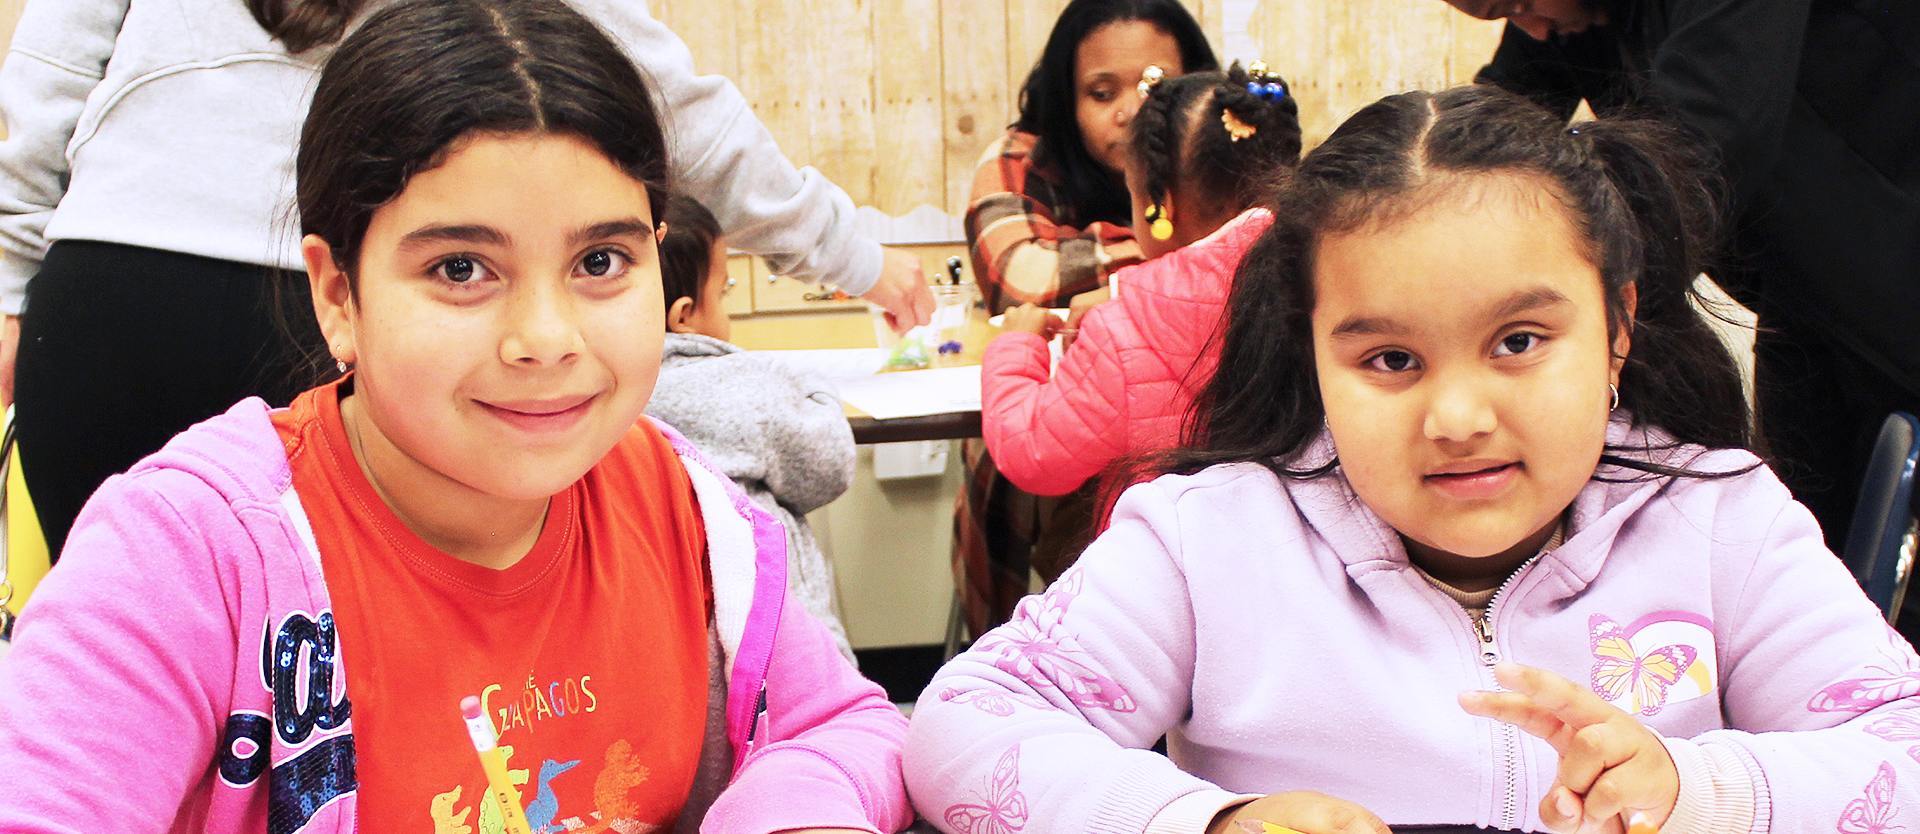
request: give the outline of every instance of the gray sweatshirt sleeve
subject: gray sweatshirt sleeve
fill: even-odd
[[[34,0],[25,5],[0,75],[0,115],[6,123],[7,139],[0,143],[0,312],[17,316],[21,310],[27,283],[38,270],[48,245],[43,232],[53,211],[62,198],[69,178],[67,151],[87,99],[103,77],[131,0]]]
[[[781,154],[771,134],[752,113],[744,97],[730,81],[717,75],[697,76],[690,51],[677,36],[650,15],[643,0],[572,0],[573,4],[621,43],[655,88],[666,109],[676,187],[701,201],[718,219],[730,246],[765,257],[773,272],[812,283],[833,282],[851,295],[863,295],[877,283],[883,263],[878,243],[854,231],[854,204],[849,196],[812,167],[798,169]]]

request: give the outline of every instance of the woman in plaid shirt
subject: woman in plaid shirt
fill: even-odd
[[[1074,296],[1104,286],[1108,272],[1141,259],[1129,227],[1130,208],[1121,172],[1127,126],[1143,98],[1138,90],[1147,67],[1156,66],[1168,76],[1218,68],[1217,61],[1196,21],[1177,0],[1073,0],[1061,13],[1040,58],[1021,89],[1019,119],[981,157],[965,224],[974,270],[992,312],[1025,303],[1064,307]]]

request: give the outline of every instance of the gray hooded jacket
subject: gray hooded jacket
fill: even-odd
[[[778,517],[788,530],[789,586],[810,613],[827,624],[844,654],[853,657],[839,614],[832,568],[813,535],[805,515],[832,501],[848,489],[856,466],[852,433],[837,393],[827,379],[706,335],[669,333],[666,337],[660,376],[645,412],[677,428],[758,503]]]

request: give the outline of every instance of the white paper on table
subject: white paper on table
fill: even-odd
[[[883,373],[836,381],[843,400],[876,419],[887,419],[981,410],[980,366],[957,367]]]
[[[855,348],[851,349],[813,349],[752,351],[758,354],[770,357],[801,370],[816,373],[836,383],[844,379],[869,377],[878,372],[884,366],[889,352],[883,348]]]

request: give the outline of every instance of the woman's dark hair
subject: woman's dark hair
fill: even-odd
[[[1304,456],[1323,429],[1324,410],[1317,383],[1310,316],[1314,306],[1314,256],[1317,241],[1422,208],[1422,188],[1448,176],[1513,172],[1535,175],[1552,184],[1601,273],[1609,330],[1629,329],[1632,345],[1619,379],[1620,407],[1629,410],[1637,426],[1659,426],[1679,442],[1714,448],[1750,448],[1753,442],[1750,416],[1734,359],[1695,306],[1694,282],[1717,244],[1719,192],[1708,161],[1695,143],[1660,122],[1634,120],[1566,124],[1521,98],[1486,85],[1435,92],[1414,92],[1388,97],[1356,113],[1307,156],[1274,196],[1275,223],[1246,254],[1235,277],[1219,369],[1196,402],[1187,426],[1187,448],[1156,463],[1158,471],[1192,472],[1215,463],[1256,460],[1283,477],[1312,478],[1332,471],[1337,461],[1308,461]],[[1736,473],[1701,472],[1647,460],[1643,450],[1608,445],[1601,462],[1656,475],[1710,477]],[[1626,310],[1624,288],[1637,287],[1637,308]]]
[[[329,44],[339,40],[349,22],[364,4],[366,0],[246,0],[249,11],[262,28],[285,45],[289,52],[298,53],[319,45]]]
[[[701,303],[704,281],[723,278],[709,275],[712,262],[712,248],[722,233],[717,221],[708,209],[695,199],[676,193],[669,200],[663,219],[667,229],[659,244],[660,269],[663,285],[663,299],[668,312],[679,298],[691,298],[696,310]]]
[[[1131,210],[1121,177],[1101,165],[1087,150],[1077,119],[1075,69],[1078,46],[1092,33],[1109,24],[1137,20],[1149,23],[1174,39],[1180,49],[1183,72],[1218,70],[1218,62],[1198,23],[1178,0],[1073,0],[1061,11],[1040,57],[1019,92],[1019,115],[1012,127],[1039,137],[1033,161],[1058,171],[1066,204],[1059,207],[1061,223],[1078,227],[1100,220],[1126,225]]]
[[[1235,213],[1257,204],[1271,186],[1274,175],[1298,163],[1302,147],[1297,105],[1290,93],[1272,100],[1249,91],[1250,75],[1237,62],[1226,72],[1209,71],[1169,78],[1155,84],[1130,125],[1132,156],[1151,204],[1160,204],[1172,190],[1214,203],[1193,208],[1207,214],[1229,211]],[[1227,113],[1247,133],[1237,140],[1227,129]]]
[[[647,190],[652,214],[659,217],[667,202],[668,156],[660,118],[646,84],[624,53],[600,29],[559,0],[405,0],[377,11],[342,42],[322,71],[303,130],[295,166],[301,233],[322,237],[347,275],[355,276],[360,246],[373,212],[398,196],[414,175],[438,165],[456,142],[477,133],[549,133],[574,135],[588,142]]]

